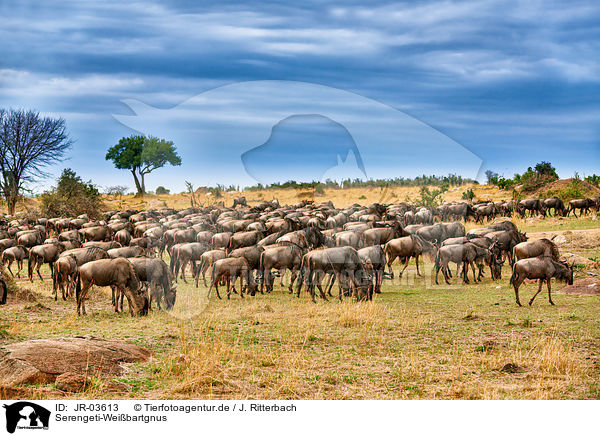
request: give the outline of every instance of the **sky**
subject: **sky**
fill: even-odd
[[[104,159],[107,149],[123,137],[139,132],[173,140],[182,158],[182,167],[164,167],[147,176],[148,189],[162,185],[174,191],[183,191],[185,179],[196,185],[236,184],[247,185],[287,178],[384,178],[453,173],[481,179],[488,168],[508,177],[543,160],[552,162],[561,177],[600,173],[600,3],[593,1],[508,0],[388,2],[374,1],[236,2],[68,1],[0,1],[0,107],[35,109],[45,115],[63,117],[75,142],[67,160],[49,169],[54,177],[67,167],[100,186],[133,185],[132,176]],[[52,177],[31,187],[39,192],[55,182]]]

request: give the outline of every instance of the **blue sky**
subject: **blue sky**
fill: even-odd
[[[277,138],[278,153],[265,154],[258,178],[283,177],[303,170],[313,176],[324,144],[335,144],[348,131],[364,161],[367,177],[393,177],[451,170],[468,176],[481,175],[488,168],[508,176],[542,160],[553,162],[562,177],[600,172],[600,3],[593,1],[532,1],[308,2],[284,4],[280,2],[123,2],[111,1],[0,2],[0,107],[32,107],[46,114],[64,117],[75,143],[69,160],[51,170],[56,175],[67,165],[102,186],[133,185],[129,172],[116,170],[104,158],[107,148],[136,130],[173,139],[184,160],[182,167],[161,169],[147,176],[149,189],[161,185],[182,191],[185,179],[197,184],[255,184],[257,176],[246,171],[240,155]],[[139,115],[135,108],[154,108],[163,116],[158,124],[155,118],[128,122],[126,116]],[[349,159],[348,174],[357,174],[354,154],[340,158]],[[331,95],[340,95],[345,104],[333,109]],[[298,159],[299,148],[316,159]],[[35,187],[39,191],[53,181],[49,179]],[[273,93],[286,101],[271,102]]]

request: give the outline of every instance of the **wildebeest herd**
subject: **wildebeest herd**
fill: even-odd
[[[262,202],[250,207],[242,196],[230,208],[219,205],[178,211],[171,209],[140,211],[130,210],[105,212],[102,220],[91,220],[85,215],[74,218],[5,218],[0,229],[0,259],[12,274],[12,265],[16,263],[18,278],[27,259],[29,281],[37,275],[41,280],[40,267],[46,263],[50,266],[55,300],[59,292],[64,300],[74,294],[78,314],[86,314],[85,300],[93,285],[111,287],[114,311],[122,311],[125,297],[132,314],[145,315],[155,301],[158,308],[172,309],[176,300],[176,281],[180,279],[187,283],[186,272],[189,266],[197,288],[201,274],[210,298],[213,288],[220,299],[219,286],[225,286],[228,299],[234,293],[254,295],[273,291],[275,278],[279,275],[282,286],[285,273],[290,271],[289,292],[299,296],[304,288],[315,302],[317,289],[322,299],[327,300],[336,281],[339,300],[350,296],[358,301],[371,300],[374,293],[380,293],[383,279],[395,277],[391,265],[397,260],[402,264],[401,277],[413,257],[420,276],[419,259],[424,255],[434,260],[435,284],[441,271],[447,284],[453,277],[450,264],[456,264],[456,273],[466,283],[481,281],[488,267],[492,281],[501,279],[502,266],[507,260],[513,269],[511,280],[519,306],[519,288],[526,278],[539,280],[539,294],[545,281],[551,305],[550,282],[552,277],[573,283],[573,268],[560,260],[557,246],[548,239],[529,241],[510,220],[498,217],[554,214],[564,216],[579,211],[580,215],[599,209],[600,199],[573,200],[566,206],[557,198],[482,203],[452,202],[436,208],[415,206],[406,203],[359,205],[338,209],[330,202],[315,203],[308,201],[282,207],[276,200]],[[466,232],[464,224],[468,219],[477,222],[489,221],[487,226]],[[1,302],[6,303],[6,284],[2,282],[4,293]],[[162,260],[168,253],[169,265]],[[205,278],[210,269],[210,284]],[[239,278],[239,291],[234,288]]]

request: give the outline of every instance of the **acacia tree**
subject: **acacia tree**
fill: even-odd
[[[48,175],[43,171],[47,166],[62,161],[65,153],[72,143],[68,136],[64,118],[41,117],[39,113],[34,111],[0,109],[0,168],[1,174],[0,189],[7,203],[8,213],[13,215],[19,197],[26,183]]]
[[[138,196],[146,193],[145,184],[145,175],[155,170],[164,166],[168,163],[174,166],[181,166],[181,159],[177,153],[172,141],[151,137],[134,135],[122,138],[119,143],[109,149],[106,155],[106,160],[112,160],[116,168],[130,170],[133,176]]]

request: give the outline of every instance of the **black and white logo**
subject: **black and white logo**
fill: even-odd
[[[21,401],[8,405],[4,405],[6,418],[6,428],[9,433],[14,433],[16,429],[48,429],[51,412],[45,408],[32,402]]]

